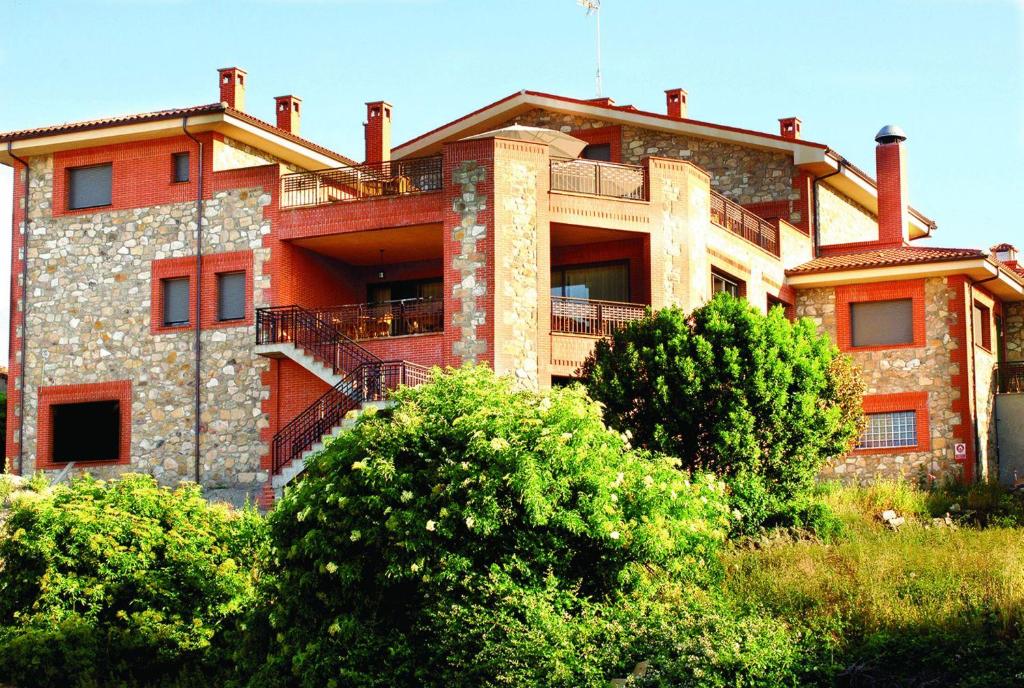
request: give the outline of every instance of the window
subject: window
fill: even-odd
[[[246,272],[233,272],[217,274],[217,283],[218,307],[217,316],[219,321],[241,320],[245,318],[246,300]]]
[[[612,161],[612,155],[611,144],[607,143],[596,143],[585,146],[580,156],[585,159],[604,161]]]
[[[188,182],[190,179],[190,156],[188,152],[178,153],[172,155],[172,178],[174,182]]]
[[[608,264],[588,265],[554,268],[551,274],[551,296],[623,302],[630,301],[629,278],[629,263],[620,262]]]
[[[975,301],[973,305],[974,310],[973,315],[973,321],[974,343],[989,351],[992,351],[991,332],[991,309],[979,302]]]
[[[411,280],[367,285],[367,302],[372,303],[380,303],[397,300],[414,299],[441,299],[443,295],[443,283],[441,279],[433,278],[425,280]]]
[[[67,205],[70,210],[106,206],[112,204],[112,164],[105,164],[86,167],[70,168],[67,173],[68,187]]]
[[[907,299],[850,303],[851,342],[853,347],[904,345],[914,343],[913,311],[913,299]]]
[[[917,410],[903,411],[866,414],[867,425],[857,445],[857,449],[868,449],[917,447],[918,443],[917,430]]]
[[[711,280],[712,278],[712,296],[724,292],[736,298],[740,298],[744,296],[744,287],[743,282],[719,272],[712,271]]]
[[[53,462],[86,461],[115,461],[120,459],[121,437],[121,410],[119,400],[106,400],[81,403],[55,404],[50,407]]]
[[[183,326],[189,324],[189,277],[162,279],[163,299],[163,325],[167,327]]]

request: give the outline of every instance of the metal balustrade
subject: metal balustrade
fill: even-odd
[[[711,190],[711,221],[715,224],[736,234],[774,255],[779,257],[779,230],[778,226],[763,219],[717,192]]]
[[[641,304],[552,296],[551,301],[551,328],[553,332],[587,335],[598,337],[609,336],[629,322],[644,317],[648,307]]]
[[[646,200],[645,171],[643,167],[582,159],[551,159],[550,164],[550,190],[555,191],[562,191],[633,200]]]
[[[999,393],[1024,393],[1024,361],[1013,361],[999,363],[996,370],[997,382],[998,384],[997,388]]]
[[[443,298],[413,298],[373,303],[352,304],[317,310],[317,314],[329,324],[353,340],[375,339],[420,334],[444,332],[444,309]]]
[[[282,207],[300,207],[342,202],[359,199],[396,196],[441,190],[443,183],[443,161],[441,155],[314,171],[288,174],[281,177]]]

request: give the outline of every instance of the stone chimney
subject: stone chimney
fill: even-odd
[[[278,128],[299,136],[300,131],[301,107],[301,99],[291,95],[275,97],[276,124]]]
[[[878,245],[885,247],[893,247],[905,245],[909,242],[909,228],[906,159],[904,142],[907,138],[902,129],[894,125],[887,125],[880,130],[876,136],[876,170],[878,221]]]
[[[371,163],[385,162],[390,160],[391,144],[391,131],[392,105],[385,101],[367,102],[367,120],[364,125],[365,149],[365,163]]]
[[[797,140],[801,139],[801,121],[798,117],[779,118],[780,131],[780,135],[784,138]]]
[[[220,102],[225,103],[234,110],[245,111],[245,91],[247,75],[245,71],[237,67],[219,69]]]
[[[677,119],[682,119],[687,117],[687,92],[683,89],[679,88],[665,90],[667,111],[668,116]]]

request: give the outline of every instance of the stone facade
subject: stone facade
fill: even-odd
[[[621,163],[639,164],[644,157],[652,156],[687,160],[710,173],[712,188],[740,204],[786,200],[799,200],[799,193],[792,187],[795,169],[791,155],[784,152],[775,152],[704,138],[683,136],[650,129],[621,126]],[[508,123],[550,128],[570,133],[576,130],[599,129],[610,125],[606,121],[539,109],[535,109],[518,116]]]
[[[1017,303],[1006,304],[1004,315],[1004,336],[1006,360],[1011,361],[1024,361],[1024,303]]]
[[[176,203],[142,208],[104,210],[53,217],[53,159],[49,156],[33,158],[30,195],[28,269],[29,304],[27,316],[24,473],[36,469],[37,401],[39,387],[127,380],[132,384],[130,466],[78,466],[102,477],[128,470],[152,474],[164,485],[193,478],[194,367],[193,330],[158,334],[150,333],[151,261],[195,255],[196,203]],[[201,481],[206,485],[254,485],[268,477],[260,468],[260,458],[266,451],[259,432],[268,423],[259,406],[266,393],[260,379],[269,362],[253,353],[254,326],[212,328],[202,334]],[[205,202],[204,253],[253,251],[253,305],[258,307],[270,282],[264,271],[268,256],[261,240],[271,230],[262,210],[272,199],[258,187],[219,192]]]
[[[822,245],[840,244],[873,241],[878,240],[878,224],[876,215],[824,182],[819,184],[818,200],[819,206],[820,238]]]
[[[457,304],[451,323],[460,333],[453,345],[453,355],[462,362],[475,362],[487,353],[487,342],[478,336],[478,329],[486,323],[486,310],[479,301],[487,292],[487,283],[480,273],[486,267],[486,255],[477,245],[486,239],[487,229],[485,224],[478,222],[479,216],[487,207],[487,195],[477,192],[477,185],[486,178],[486,170],[473,161],[465,161],[453,172],[453,181],[460,189],[460,193],[452,199],[452,210],[461,218],[452,231],[452,240],[458,244],[460,251],[453,258],[452,267],[460,273],[459,282],[452,287],[452,295]]]
[[[959,373],[958,366],[951,362],[950,351],[961,345],[952,335],[952,327],[962,315],[950,311],[950,290],[944,278],[930,278],[925,281],[926,346],[875,351],[852,352],[850,356],[864,379],[867,394],[891,394],[907,392],[928,392],[930,450],[920,452],[895,450],[891,453],[866,453],[855,451],[827,467],[822,473],[822,478],[869,481],[877,477],[891,478],[902,477],[913,480],[930,475],[940,477],[959,474],[952,447],[956,427],[961,421],[960,415],[954,408],[954,401],[960,398],[960,392],[952,386],[952,378]],[[817,288],[797,291],[797,316],[811,318],[824,333],[836,339],[836,290],[829,288]]]
[[[502,204],[507,220],[499,230],[505,240],[501,244],[507,248],[501,259],[502,274],[509,278],[501,280],[500,288],[508,306],[501,316],[510,333],[502,343],[503,352],[507,357],[513,375],[520,384],[534,389],[538,387],[538,277],[537,170],[522,162],[512,162],[506,170],[509,193],[503,195]]]

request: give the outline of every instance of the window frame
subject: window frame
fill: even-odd
[[[232,252],[205,254],[202,258],[202,294],[200,324],[204,330],[248,326],[254,324],[255,300],[253,254],[251,250]],[[195,256],[184,256],[175,258],[155,259],[151,261],[150,279],[151,283],[151,315],[150,330],[153,335],[186,331],[195,328],[194,318],[198,285]],[[245,318],[222,321],[218,319],[217,274],[245,272]],[[191,320],[187,326],[167,326],[163,324],[163,297],[162,281],[169,278],[189,278],[190,294],[189,312]]]
[[[928,400],[928,391],[886,394],[865,395],[862,400],[862,408],[865,415],[906,412],[915,412],[916,445],[859,448],[860,437],[857,444],[851,451],[851,455],[892,454],[899,454],[931,451],[930,422]]]
[[[860,350],[872,348],[898,348],[913,345],[915,339],[913,330],[914,310],[913,298],[898,298],[894,299],[859,301],[853,301],[848,304],[850,328],[850,344],[852,348]],[[859,319],[856,313],[858,306],[866,307],[881,304],[895,304],[906,305],[908,312],[909,339],[898,341],[864,344],[857,344],[858,332],[861,327],[867,327],[866,323],[859,323]]]
[[[64,172],[65,182],[64,197],[65,195],[65,212],[77,212],[109,207],[113,206],[114,194],[114,178],[113,161],[66,167]],[[76,173],[81,171],[100,168],[108,168],[110,177],[109,200],[105,203],[77,206],[71,204],[75,188],[74,178]]]
[[[229,270],[215,273],[216,287],[216,309],[217,307],[216,318],[219,323],[237,323],[245,320],[249,298],[246,292],[246,288],[248,282],[245,270]],[[241,290],[242,288],[242,306],[241,313],[238,317],[224,318],[222,308],[223,278],[236,275],[240,275],[242,279]]]
[[[978,299],[974,299],[972,305],[972,336],[975,346],[979,347],[989,353],[993,353],[993,336],[992,338],[993,315],[991,306],[987,305]],[[979,328],[980,330],[981,338],[979,342],[978,333]],[[980,323],[978,319],[980,315]]]
[[[606,261],[562,264],[557,266],[550,266],[549,270],[551,279],[549,286],[549,293],[551,298],[582,298],[565,296],[566,281],[565,276],[566,271],[592,269],[596,268],[621,266],[625,268],[625,299],[621,301],[605,299],[585,299],[595,301],[603,301],[619,303],[632,303],[633,298],[631,264],[630,259],[618,259]],[[561,272],[561,284],[556,285],[554,281],[554,274]],[[557,295],[550,292],[557,286],[563,292]]]
[[[742,299],[746,299],[746,281],[737,277],[736,276],[713,265],[710,269],[710,298],[713,299],[719,293],[728,293],[735,298]],[[715,290],[715,284],[716,278],[735,287],[737,293],[725,292],[720,292]]]
[[[171,180],[172,184],[179,184],[191,182],[191,157],[188,151],[176,152],[171,154]],[[186,161],[185,178],[179,178],[179,162],[182,158]]]
[[[835,288],[836,343],[842,352],[850,353],[918,348],[926,346],[925,280],[918,279],[851,285],[840,285]],[[910,298],[912,302],[912,322],[913,342],[906,344],[853,346],[852,341],[851,303],[898,300]]]
[[[194,302],[192,298],[192,292],[193,286],[192,281],[188,275],[165,277],[160,278],[160,288],[161,292],[160,307],[160,321],[163,328],[176,328],[189,327],[192,323],[192,305]],[[168,284],[174,282],[184,282],[186,286],[186,300],[185,311],[186,319],[183,321],[169,321],[167,317],[168,304],[167,299],[167,292]]]
[[[55,461],[53,457],[54,446],[53,427],[53,407],[72,404],[106,401],[116,401],[119,405],[120,419],[118,453],[117,459],[83,461],[82,466],[90,468],[98,466],[125,465],[131,464],[132,380],[120,380],[95,383],[86,383],[39,387],[37,391],[37,436],[36,469],[41,470],[58,470],[68,466],[68,461]]]
[[[859,450],[871,450],[886,449],[897,450],[918,447],[919,441],[917,434],[917,412],[914,408],[909,410],[883,411],[864,414],[867,422],[859,440],[854,447]],[[872,444],[866,446],[865,442],[868,434],[872,429],[871,420],[873,418],[887,417],[891,419],[891,433],[895,438],[900,427],[905,426],[914,432],[909,442],[884,444],[874,444],[877,440],[871,440]],[[898,417],[909,419],[909,423],[898,422]]]

